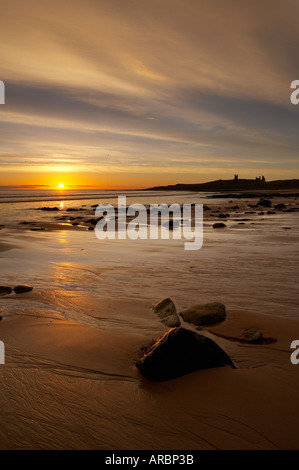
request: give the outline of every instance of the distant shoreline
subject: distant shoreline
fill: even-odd
[[[261,191],[288,191],[299,190],[299,179],[285,180],[265,181],[249,179],[238,179],[224,180],[220,179],[215,181],[195,184],[179,184],[146,188],[146,190],[181,191],[211,192],[226,192]]]

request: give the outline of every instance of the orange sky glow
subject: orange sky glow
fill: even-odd
[[[236,0],[151,0],[144,2],[133,0],[77,0],[29,1],[11,0],[1,4],[0,27],[0,78],[5,84],[5,104],[0,106],[0,186],[32,185],[53,188],[62,183],[67,187],[111,189],[130,189],[180,183],[197,183],[219,179],[231,179],[236,172],[243,179],[265,174],[267,180],[299,178],[298,135],[299,106],[290,104],[290,83],[298,78],[297,57],[298,3],[291,0],[270,0],[243,2]]]

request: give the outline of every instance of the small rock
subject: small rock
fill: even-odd
[[[214,303],[210,303],[202,305],[195,305],[180,313],[184,321],[192,323],[200,326],[205,325],[209,325],[220,322],[225,320],[226,316],[226,310],[225,306],[221,303],[217,302],[212,302]]]
[[[5,286],[0,286],[0,295],[4,295],[9,294],[11,293],[13,289],[11,287]]]
[[[32,287],[28,285],[19,285],[17,286],[13,288],[15,289],[13,289],[16,294],[29,292],[33,290],[33,287]]]
[[[220,213],[218,216],[218,218],[226,218],[230,217],[230,214],[224,213]]]
[[[286,209],[286,205],[284,203],[281,203],[276,205],[275,204],[274,208],[279,210],[284,209]]]
[[[257,204],[257,206],[267,207],[271,207],[272,205],[271,201],[267,199],[260,199],[260,200]]]
[[[221,228],[226,227],[226,224],[222,223],[214,223],[213,226],[213,228]]]
[[[177,314],[176,308],[174,303],[173,302],[170,298],[167,298],[162,301],[154,306],[152,310],[158,317],[162,323],[171,328],[180,326],[180,320]]]
[[[263,335],[262,333],[257,331],[258,330],[251,329],[249,330],[245,330],[243,335],[249,343],[254,344],[260,343],[263,339]]]
[[[42,208],[38,208],[37,210],[48,211],[59,211],[59,208],[57,207],[40,207]]]

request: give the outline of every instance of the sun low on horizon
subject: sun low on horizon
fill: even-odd
[[[63,183],[59,183],[58,187],[60,188],[58,189],[64,189],[64,184]]]

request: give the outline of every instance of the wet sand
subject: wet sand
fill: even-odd
[[[276,213],[264,218],[253,213],[255,225],[239,225],[231,219],[245,218],[246,202],[239,210],[231,211],[226,228],[221,231],[212,228],[212,217],[205,218],[205,241],[202,249],[192,253],[184,252],[181,241],[161,241],[137,243],[126,241],[99,242],[93,232],[79,229],[33,232],[23,227],[2,229],[0,234],[2,285],[12,285],[27,283],[35,289],[25,294],[0,296],[0,339],[5,345],[5,365],[0,365],[0,400],[1,406],[0,449],[146,449],[150,450],[217,449],[299,449],[299,440],[297,431],[299,368],[290,362],[290,344],[299,334],[296,248],[298,244],[298,221],[296,213]],[[199,332],[210,337],[228,353],[238,368],[234,370],[228,367],[200,371],[162,383],[151,382],[142,377],[134,364],[140,348],[168,330],[150,310],[153,304],[169,296],[174,300],[179,311],[195,303],[221,301],[227,306],[227,320],[221,324],[207,327]],[[267,344],[247,344],[242,339],[246,329],[254,329],[275,340]],[[213,209],[222,211],[232,204],[212,201]],[[181,322],[184,327],[195,329],[193,325]]]

